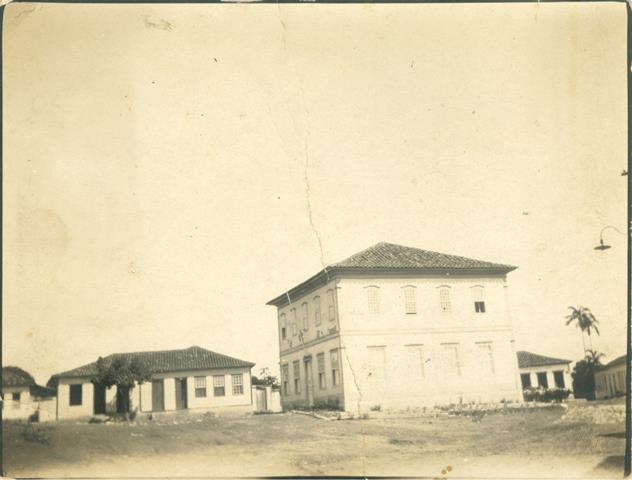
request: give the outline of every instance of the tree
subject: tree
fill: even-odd
[[[577,362],[574,367],[572,372],[573,384],[573,391],[576,398],[585,398],[589,400],[595,400],[595,391],[594,374],[601,364],[601,360],[604,356],[604,354],[593,350],[587,350],[584,359]]]
[[[253,375],[251,378],[252,385],[266,385],[279,386],[277,377],[270,374],[269,368],[265,367],[260,370],[259,377]]]
[[[599,336],[599,331],[597,326],[599,322],[588,308],[582,306],[576,307],[569,306],[571,313],[566,316],[566,325],[569,325],[574,322],[581,331],[583,348],[584,352],[587,352],[584,335],[587,334],[589,339],[590,350],[592,350],[592,339],[591,332],[593,331]]]
[[[141,360],[136,357],[130,359],[122,356],[109,360],[99,357],[96,363],[97,374],[92,378],[92,382],[109,389],[113,386],[117,386],[117,394],[122,395],[123,409],[126,414],[126,418],[129,419],[130,400],[129,391],[137,384],[142,384],[151,379],[151,374],[146,366]]]

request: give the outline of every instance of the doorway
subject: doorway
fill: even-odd
[[[102,385],[97,384],[93,383],[94,390],[93,405],[93,410],[95,415],[100,414],[106,414],[106,400],[105,395],[106,388]]]
[[[187,400],[187,378],[176,378],[175,381],[176,405],[176,410],[188,409]]]
[[[164,411],[164,379],[152,380],[152,411]]]
[[[313,385],[312,364],[312,360],[311,356],[304,358],[305,376],[306,381],[306,385],[307,403],[309,408],[313,407],[314,403],[313,392]]]

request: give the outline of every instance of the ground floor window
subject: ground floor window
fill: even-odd
[[[74,384],[69,386],[69,406],[78,406],[82,404],[82,384]]]
[[[553,371],[555,386],[558,388],[565,388],[564,372],[562,371]]]
[[[537,375],[538,382],[538,386],[539,386],[543,388],[548,388],[548,384],[547,373],[545,372],[538,372]]]
[[[194,376],[195,393],[195,397],[198,398],[202,398],[207,396],[206,383],[206,377],[204,376],[196,376],[195,378]]]
[[[17,401],[18,401],[19,403],[21,396],[20,392],[16,392],[12,393],[12,400]]]
[[[213,378],[214,396],[225,396],[225,379],[224,375],[214,375]]]
[[[337,386],[339,383],[339,358],[338,351],[339,350],[335,349],[330,351],[330,356],[332,376],[332,386]]]
[[[521,373],[521,378],[522,388],[525,389],[531,387],[531,378],[529,373],[523,373],[522,375]]]
[[[282,379],[283,393],[284,395],[288,395],[289,391],[289,367],[287,364],[283,364],[285,365],[282,365]]]
[[[241,374],[234,374],[230,377],[232,377],[232,391],[233,395],[241,395],[244,393],[243,382],[243,374],[239,373]]]
[[[294,361],[293,364],[293,369],[294,389],[294,393],[296,394],[300,394],[300,362],[298,361]]]
[[[317,355],[318,376],[319,386],[321,390],[326,388],[325,366],[325,362],[324,353],[321,353]]]

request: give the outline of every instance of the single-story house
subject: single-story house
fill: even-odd
[[[56,389],[58,401],[57,416],[58,420],[91,416],[97,414],[124,412],[124,395],[129,394],[129,409],[138,413],[147,413],[193,409],[197,410],[252,411],[251,372],[254,363],[224,355],[193,345],[187,349],[113,354],[103,358],[106,363],[118,358],[132,362],[135,358],[146,366],[151,375],[151,380],[131,388],[128,392],[118,391],[117,387],[105,388],[91,382],[97,373],[96,362],[53,375],[47,384]]]
[[[623,355],[602,366],[597,368],[594,375],[595,383],[595,399],[603,399],[625,394],[626,392],[626,378],[627,356]]]
[[[553,388],[568,389],[572,389],[572,381],[570,365],[573,361],[564,359],[556,358],[525,351],[517,351],[519,371],[521,380],[522,388],[540,387],[546,389]]]
[[[3,419],[21,419],[25,420],[31,418],[36,414],[37,420],[44,421],[54,418],[55,412],[55,390],[38,385],[30,374],[21,368],[13,366],[2,367],[2,415]]]

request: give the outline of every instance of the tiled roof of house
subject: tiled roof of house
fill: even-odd
[[[2,368],[2,387],[17,387],[35,385],[35,380],[29,373],[22,369],[18,367],[11,366],[7,366]]]
[[[354,268],[383,269],[387,268],[402,269],[478,269],[508,271],[514,270],[516,267],[447,254],[394,244],[381,242],[353,255],[342,261],[331,265],[330,268]]]
[[[201,370],[225,368],[253,367],[254,363],[221,354],[197,346],[193,346],[185,349],[159,351],[124,353],[115,353],[103,358],[107,361],[111,361],[117,358],[122,358],[130,361],[135,358],[144,363],[151,373],[160,373],[190,370]],[[49,387],[54,384],[53,378],[68,377],[91,377],[97,373],[95,362],[74,369],[55,374],[48,383]]]
[[[627,357],[627,355],[622,355],[609,362],[606,364],[599,367],[599,370],[603,370],[626,363]]]
[[[297,286],[269,301],[269,305],[281,305],[305,293],[315,286],[329,280],[333,275],[356,274],[373,274],[450,273],[483,273],[504,274],[516,269],[517,267],[509,265],[495,263],[425,250],[384,242],[380,242],[339,262],[330,265]]]
[[[571,360],[549,357],[525,351],[518,351],[517,353],[519,368],[526,368],[546,366],[553,365],[566,364],[571,363]]]

